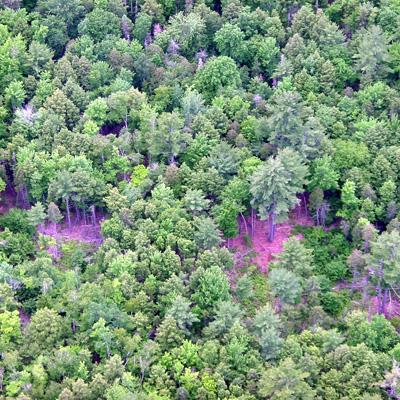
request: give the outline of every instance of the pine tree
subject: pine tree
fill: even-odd
[[[57,229],[57,225],[63,218],[63,217],[57,205],[53,202],[51,202],[48,206],[47,214],[47,218],[53,225],[54,223],[55,230]]]
[[[36,227],[37,226],[41,225],[45,221],[46,215],[45,209],[41,203],[37,203],[29,210],[28,215],[29,221],[31,225]]]
[[[182,330],[178,326],[176,321],[172,315],[167,315],[158,328],[156,334],[156,341],[160,346],[161,350],[167,351],[172,348],[177,347],[182,344],[185,336]]]
[[[269,241],[273,242],[275,235],[276,223],[287,218],[289,210],[298,203],[297,193],[299,193],[303,190],[307,169],[300,157],[295,151],[289,149],[285,149],[278,152],[278,155],[270,158],[255,171],[251,178],[251,191],[252,197],[251,204],[257,208],[262,219],[268,219],[269,223]]]
[[[368,83],[372,81],[381,79],[386,77],[391,70],[388,65],[391,59],[388,50],[388,40],[379,26],[373,25],[361,36],[358,52],[355,56],[357,63],[357,68],[361,74],[363,82]]]
[[[376,241],[371,244],[371,252],[367,260],[368,265],[370,268],[370,275],[375,285],[379,302],[378,312],[384,314],[386,309],[386,305],[388,301],[388,297],[392,291],[397,291],[400,286],[400,235],[398,231],[394,230],[391,233],[383,232]]]
[[[294,273],[299,276],[304,278],[308,278],[312,275],[313,271],[313,251],[307,248],[296,238],[292,237],[287,240],[284,244],[284,250],[276,256],[277,260],[276,265],[278,268],[285,269]]]

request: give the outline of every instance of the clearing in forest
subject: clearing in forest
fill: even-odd
[[[268,242],[268,221],[255,218],[253,229],[252,229],[250,216],[246,218],[246,223],[241,219],[239,219],[239,235],[234,238],[225,241],[224,245],[235,252],[234,257],[235,264],[233,270],[229,272],[230,281],[235,281],[239,271],[245,265],[247,261],[258,266],[259,270],[263,273],[267,273],[269,263],[274,259],[274,255],[279,254],[283,249],[283,245],[287,239],[291,236],[293,228],[298,225],[305,226],[311,226],[315,223],[309,214],[303,200],[291,213],[288,220],[276,225],[276,233],[273,242]],[[301,239],[301,235],[296,236]]]

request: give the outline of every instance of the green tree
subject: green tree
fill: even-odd
[[[398,250],[400,247],[400,235],[398,231],[394,230],[391,233],[383,232],[376,241],[371,244],[371,252],[367,259],[367,263],[371,271],[371,278],[376,288],[379,303],[378,308],[378,312],[385,315],[389,292],[398,290],[400,283],[400,253]]]
[[[63,218],[63,217],[58,207],[54,202],[50,202],[48,206],[47,213],[47,218],[53,225],[54,223],[55,230],[57,229],[57,225]]]
[[[35,357],[42,353],[51,353],[57,344],[61,344],[61,340],[64,334],[64,324],[62,319],[55,310],[44,308],[37,311],[32,317],[30,324],[28,325],[26,333],[24,337],[24,341],[27,355],[28,354]]]
[[[221,301],[229,300],[230,296],[229,283],[223,271],[217,266],[211,266],[209,269],[200,271],[200,275],[198,279],[198,285],[194,294],[193,293],[193,298],[203,310],[212,309]]]
[[[174,300],[171,305],[169,309],[167,310],[166,317],[170,316],[174,318],[179,328],[189,335],[189,331],[194,322],[198,322],[198,318],[196,316],[191,310],[190,306],[190,302],[182,296],[178,295]]]
[[[279,151],[277,156],[271,157],[252,174],[251,179],[251,190],[252,198],[251,202],[252,206],[257,208],[262,219],[268,219],[269,225],[269,241],[273,241],[275,236],[276,222],[286,218],[290,209],[298,203],[297,193],[302,192],[307,172],[307,168],[297,153],[289,149]]]
[[[210,249],[219,245],[221,241],[221,232],[218,230],[216,225],[212,219],[207,217],[196,217],[194,222],[196,229],[194,236],[196,242],[200,249]]]
[[[391,59],[388,50],[388,41],[385,34],[379,26],[373,25],[362,34],[357,54],[355,56],[356,62],[356,66],[361,75],[363,82],[369,83],[376,79],[384,79],[390,71],[391,71],[389,65]]]
[[[42,203],[36,203],[28,212],[28,219],[30,224],[35,227],[39,226],[43,224],[46,218],[46,213]]]
[[[226,56],[221,56],[208,61],[202,68],[197,71],[195,79],[195,86],[199,92],[204,94],[205,98],[210,101],[223,89],[232,88],[234,89],[240,87],[241,83],[240,73],[234,61],[230,58]]]
[[[353,181],[347,180],[343,186],[341,192],[341,200],[343,205],[342,209],[338,213],[338,215],[350,221],[356,219],[356,213],[358,209],[359,204],[359,200],[356,196],[355,191],[355,185]]]
[[[237,25],[233,25],[229,23],[225,23],[220,30],[216,32],[215,37],[215,41],[218,50],[223,56],[227,56],[237,61],[241,61],[246,57],[245,54],[246,48],[244,38],[245,40],[245,35]]]
[[[12,348],[16,347],[21,339],[21,333],[19,315],[18,311],[10,311],[4,310],[0,315],[0,354],[2,354],[6,351],[10,351]]]
[[[284,244],[283,247],[283,251],[276,256],[276,265],[278,268],[285,269],[292,272],[301,277],[305,278],[309,278],[313,273],[313,251],[307,248],[303,245],[301,241],[294,237],[290,237]]]
[[[259,383],[259,393],[264,399],[279,400],[287,399],[310,400],[316,398],[316,393],[307,382],[307,378],[311,375],[307,372],[303,372],[294,362],[291,358],[285,358],[279,365],[266,370],[263,374]]]
[[[70,206],[71,196],[75,193],[76,189],[72,174],[67,171],[60,171],[55,178],[49,185],[49,197],[55,200],[62,199],[65,203],[67,213],[67,217],[68,225],[71,226]]]
[[[157,126],[149,136],[149,152],[152,157],[165,157],[168,161],[171,164],[175,163],[176,159],[183,151],[190,140],[191,136],[183,130],[184,122],[180,116],[176,113],[162,113],[157,120]]]
[[[210,201],[211,200],[206,199],[203,192],[201,190],[195,189],[188,189],[185,194],[183,201],[185,207],[194,214],[197,215],[204,211],[208,208]]]
[[[162,350],[167,351],[174,347],[181,345],[184,339],[184,332],[179,327],[176,321],[173,316],[167,315],[161,323],[157,329],[156,336],[156,341],[160,346]]]
[[[320,154],[322,146],[326,140],[323,127],[317,118],[311,116],[309,111],[305,106],[299,93],[291,91],[284,91],[275,93],[274,100],[270,107],[270,116],[267,121],[270,132],[270,142],[280,149],[287,147],[294,149],[305,158],[314,158]]]
[[[277,358],[282,347],[283,343],[280,332],[282,327],[282,324],[279,318],[274,312],[271,306],[268,303],[267,305],[259,309],[256,314],[253,321],[253,329],[258,342],[261,348],[262,354],[265,360],[272,360]]]
[[[282,304],[296,304],[299,302],[302,291],[302,287],[301,282],[298,276],[292,272],[281,268],[277,268],[270,271],[268,279],[269,284],[271,288],[272,293],[277,297]]]
[[[14,111],[23,104],[24,100],[25,100],[26,94],[23,83],[20,81],[14,81],[9,84],[9,85],[5,90],[4,96],[6,102],[10,108]]]

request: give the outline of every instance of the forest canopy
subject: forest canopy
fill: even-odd
[[[400,41],[400,0],[87,0],[0,0],[0,398],[24,400],[259,400],[375,400],[400,398]]]

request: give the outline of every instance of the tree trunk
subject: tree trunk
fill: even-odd
[[[252,207],[251,212],[251,236],[254,237],[254,210]]]
[[[378,302],[378,314],[382,314],[383,312],[383,295],[381,285],[381,284],[379,281],[377,288],[376,287]]]
[[[95,205],[92,205],[91,207],[92,213],[93,225],[96,225],[96,212]]]
[[[305,193],[302,193],[302,200],[304,204],[304,209],[306,217],[308,214],[307,203],[305,195]]]
[[[71,227],[71,221],[70,212],[70,208],[69,197],[67,197],[65,198],[66,208],[67,216],[68,226]]]
[[[382,307],[382,313],[385,317],[386,315],[386,309],[387,301],[389,290],[388,288],[385,288],[383,296]]]
[[[268,226],[269,224],[269,233],[268,238],[269,242],[273,242],[275,236],[276,220],[275,222],[276,217],[275,216],[275,212],[271,212],[269,215]]]
[[[75,217],[75,222],[79,222],[80,220],[80,212],[77,204],[75,201],[75,204],[74,204],[76,216]]]
[[[248,229],[246,220],[243,214],[244,213],[240,213],[242,220],[243,221],[246,233],[248,236]]]

